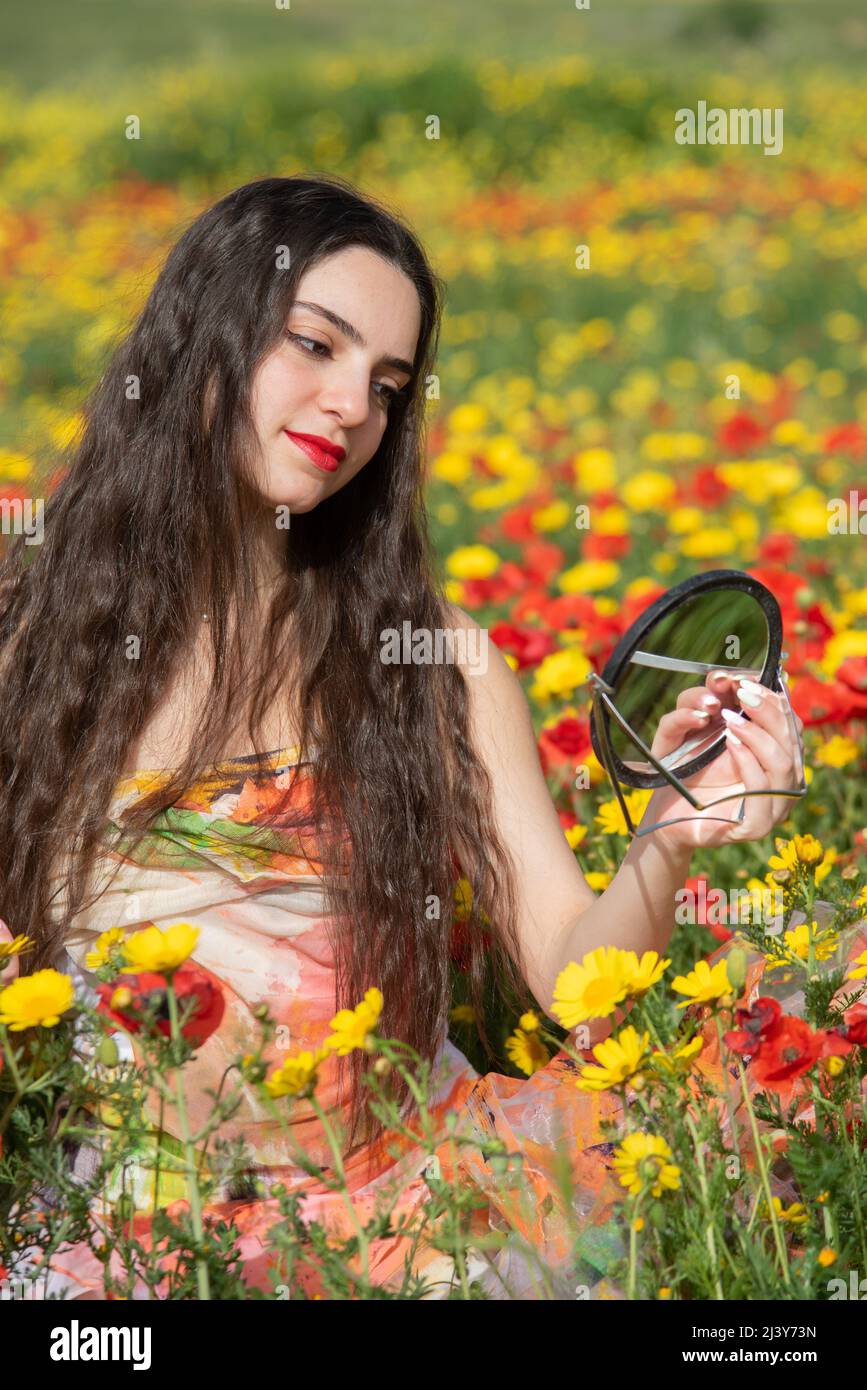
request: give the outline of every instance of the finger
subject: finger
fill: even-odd
[[[750,720],[757,723],[782,743],[790,737],[791,729],[783,697],[754,682],[741,680],[735,689],[738,708],[749,715]]]
[[[734,740],[738,739],[744,747],[749,747],[759,765],[758,773],[741,758],[740,766],[744,768],[744,775],[754,779],[747,783],[750,790],[758,790],[794,786],[796,771],[790,757],[790,751],[777,745],[775,753],[768,755],[768,736],[761,733],[754,724],[728,719],[726,723],[731,732],[727,740],[734,758]],[[790,806],[789,799],[784,797],[750,797],[746,805],[749,809],[745,828],[743,834],[745,838],[761,838],[789,813]]]
[[[793,767],[793,751],[790,746],[788,736],[782,744],[753,718],[751,709],[749,721],[728,711],[723,711],[723,718],[727,726],[732,728],[737,738],[741,740],[753,755],[768,779],[767,786],[781,788],[792,785]]]
[[[664,715],[659,721],[651,750],[657,758],[671,752],[691,737],[701,736],[711,723],[711,715],[709,711],[703,711],[692,708],[681,708]]]
[[[793,726],[793,719],[784,695],[773,692],[753,682],[741,680],[737,690],[738,698],[752,724],[757,724],[773,736],[779,744],[786,757],[785,766],[775,765],[775,775],[779,780],[771,779],[771,786],[781,789],[794,788],[799,779],[799,769],[804,762],[803,742],[797,728]],[[786,817],[787,808],[782,798],[772,798],[774,823]]]
[[[724,670],[717,669],[708,673],[705,683],[709,693],[716,696],[724,707],[738,708],[738,702],[735,696],[735,692],[740,677],[736,674],[729,673]]]
[[[717,695],[708,690],[706,686],[690,687],[680,693],[677,698],[676,705],[678,709],[687,708],[696,709],[713,713],[719,712],[721,702]]]
[[[769,785],[765,771],[752,751],[741,738],[741,732],[727,726],[726,740],[732,760],[737,769],[745,790],[755,791]],[[752,796],[744,797],[744,816],[735,833],[737,838],[748,840],[763,838],[770,828],[766,798]],[[731,814],[733,818],[738,804],[734,799],[731,803]]]

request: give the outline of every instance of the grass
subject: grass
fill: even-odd
[[[436,5],[409,0],[288,0],[289,9],[278,9],[273,0],[73,0],[43,0],[39,6],[7,5],[2,20],[0,76],[29,91],[85,80],[99,80],[108,94],[120,73],[144,73],[159,66],[212,61],[231,69],[259,63],[282,49],[290,83],[294,64],[341,54],[384,56],[395,46],[524,62],[557,54],[584,53],[593,58],[619,58],[625,66],[642,71],[650,67],[678,72],[685,61],[718,70],[741,69],[756,64],[778,69],[798,64],[855,67],[863,64],[867,40],[867,20],[860,0],[751,0],[621,0],[614,6],[591,0],[589,10],[576,10],[574,0],[497,0],[472,7],[459,0],[437,0]]]

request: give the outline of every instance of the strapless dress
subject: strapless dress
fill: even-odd
[[[290,1053],[321,1046],[336,1009],[334,964],[316,842],[294,828],[258,824],[275,799],[295,803],[309,797],[316,764],[297,764],[297,749],[280,749],[254,770],[252,756],[220,763],[156,819],[134,855],[115,848],[105,866],[111,885],[74,923],[66,940],[67,966],[85,991],[96,983],[84,961],[98,934],[111,927],[190,922],[201,930],[192,959],[211,974],[225,998],[223,1021],[184,1068],[184,1087],[192,1132],[206,1120],[219,1082],[232,1058],[253,1051],[262,1033],[253,1011],[265,1003],[278,1026],[265,1055],[270,1070]],[[561,1050],[529,1078],[478,1072],[447,1035],[436,1054],[431,1112],[439,1125],[451,1114],[473,1142],[457,1149],[445,1133],[434,1162],[418,1147],[386,1137],[374,1147],[363,1145],[345,1158],[346,1185],[358,1216],[369,1219],[385,1186],[401,1189],[397,1213],[411,1213],[430,1198],[431,1171],[473,1185],[486,1199],[473,1216],[474,1229],[514,1233],[495,1256],[479,1252],[469,1266],[488,1298],[574,1298],[577,1285],[594,1297],[622,1298],[609,1272],[625,1251],[617,1217],[623,1194],[601,1122],[623,1113],[612,1094],[579,1092],[574,1083],[578,1064]],[[250,1085],[237,1112],[220,1129],[221,1137],[242,1141],[247,1161],[242,1180],[225,1178],[207,1209],[234,1224],[248,1284],[270,1292],[274,1258],[266,1237],[277,1216],[277,1199],[267,1195],[276,1182],[302,1195],[304,1216],[345,1237],[352,1232],[343,1197],[311,1177],[292,1157],[296,1143],[327,1173],[333,1163],[326,1138],[309,1101],[291,1103],[291,1141]],[[110,1179],[105,1196],[110,1203],[124,1191],[134,1196],[138,1226],[146,1228],[154,1209],[186,1197],[184,1175],[163,1172],[155,1195],[151,1139]],[[102,1298],[102,1265],[84,1244],[61,1250],[51,1259],[51,1290],[66,1298],[87,1291]],[[409,1240],[395,1236],[372,1241],[367,1269],[370,1280],[395,1288],[403,1278]],[[424,1242],[413,1253],[413,1268],[430,1282],[430,1297],[446,1297],[456,1275],[452,1259]],[[509,1192],[484,1155],[492,1139],[521,1155],[521,1198]],[[110,825],[130,802],[150,789],[164,772],[145,769],[120,782],[110,808]],[[336,1058],[321,1068],[316,1094],[325,1111],[336,1104]],[[180,1152],[177,1114],[167,1104],[162,1117],[162,1146]],[[566,1141],[573,1188],[566,1208],[555,1148]],[[98,1153],[85,1143],[75,1157],[76,1170],[84,1176]],[[704,1066],[715,1068],[715,1035],[710,1032]],[[128,1058],[138,1044],[123,1035]],[[155,1097],[146,1111],[157,1126]]]

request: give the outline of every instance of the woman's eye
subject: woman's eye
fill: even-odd
[[[301,345],[304,351],[311,353],[311,355],[328,355],[329,349],[327,345],[319,342],[303,335],[298,334],[286,329],[286,335],[288,339]],[[310,343],[310,347],[304,346]],[[313,350],[318,348],[318,352]]]
[[[324,357],[330,356],[330,350],[329,346],[311,338],[287,329],[284,334],[291,342],[296,343],[309,355]],[[373,383],[373,388],[379,399],[387,406],[406,394],[406,388],[396,388],[387,383]]]
[[[374,388],[378,388],[383,393],[378,397],[387,405],[392,404],[397,398],[401,396],[402,391],[386,383],[374,383]]]

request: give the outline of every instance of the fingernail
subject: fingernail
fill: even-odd
[[[707,711],[701,711],[693,710],[691,713],[693,718],[702,721],[707,721],[710,717],[710,713]]]
[[[731,743],[737,747],[742,747],[742,740],[737,737],[730,725],[725,728],[725,736]]]
[[[721,717],[729,723],[736,722],[742,724],[745,722],[744,717],[741,713],[725,708],[721,709]]]
[[[740,685],[737,690],[737,694],[740,701],[748,707],[757,708],[762,704],[761,698],[750,691],[745,689]]]
[[[729,678],[729,673],[723,670],[717,670],[712,673],[711,679],[725,679]]]
[[[702,703],[710,707],[714,706],[719,706],[720,703],[719,698],[709,694],[705,694],[701,698]]]
[[[739,689],[745,690],[752,694],[762,698],[768,693],[767,688],[758,683],[743,677],[739,683]]]

